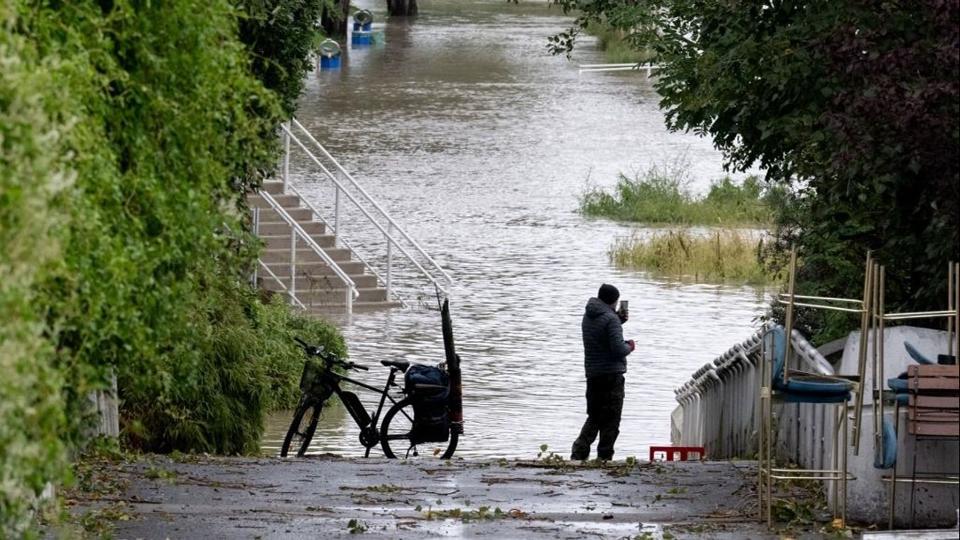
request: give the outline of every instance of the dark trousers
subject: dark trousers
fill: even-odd
[[[609,460],[613,458],[615,442],[618,436],[624,397],[624,378],[622,374],[612,374],[592,377],[588,377],[586,395],[588,417],[584,423],[579,435],[573,444],[571,456],[571,460],[585,460],[589,458],[590,448],[599,433],[599,442],[597,448],[597,458],[603,460]]]

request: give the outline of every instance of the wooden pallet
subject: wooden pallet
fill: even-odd
[[[914,365],[908,367],[910,397],[908,407],[908,430],[910,434],[923,436],[960,437],[960,366],[930,365]]]

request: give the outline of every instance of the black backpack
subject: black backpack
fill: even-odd
[[[405,386],[404,391],[412,398],[414,411],[414,423],[411,436],[413,444],[425,442],[446,442],[449,437],[448,401],[450,392],[449,377],[445,371],[433,366],[419,365],[413,365],[408,368],[405,377]]]

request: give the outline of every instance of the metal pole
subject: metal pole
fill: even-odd
[[[387,250],[387,254],[386,287],[386,295],[388,302],[391,297],[392,273],[392,260],[393,256],[392,251],[392,243],[391,238],[393,231],[393,223],[388,223]]]
[[[890,485],[888,489],[888,502],[889,506],[888,515],[888,528],[892,530],[894,526],[896,503],[897,464],[895,462],[891,471]],[[899,400],[895,404],[894,432],[899,445]]]
[[[295,304],[296,296],[296,286],[295,282],[296,278],[296,257],[297,237],[296,232],[291,226],[290,276],[291,280],[289,290],[291,300],[291,304]]]
[[[878,305],[879,313],[879,326],[878,369],[879,377],[877,386],[879,390],[878,400],[879,406],[879,413],[881,432],[881,449],[882,447],[882,421],[884,417],[884,402],[882,394],[885,381],[884,376],[884,351],[885,323],[884,319],[885,307],[885,266],[880,266],[879,281],[879,301]]]
[[[793,315],[794,307],[794,300],[796,269],[796,247],[791,249],[789,289],[790,296],[785,317],[786,333],[785,340],[786,338],[785,354],[783,376],[783,383],[786,384],[789,379],[789,373],[792,348]]]
[[[870,297],[872,253],[868,250],[866,258],[863,296],[860,335],[858,347],[858,381],[855,394],[856,399],[853,432],[854,456],[859,455],[863,400],[867,351],[866,343],[869,327],[870,305]]]
[[[282,172],[282,183],[284,192],[286,192],[287,184],[289,180],[290,144],[290,137],[287,131],[283,131],[284,151],[284,156]],[[290,129],[292,128],[291,122],[287,122],[287,128]]]
[[[948,262],[948,311],[952,311],[955,310],[954,299],[954,262]],[[948,355],[953,355],[953,334],[954,330],[953,321],[954,317],[948,317],[947,320]]]
[[[960,356],[960,263],[954,263],[953,280],[953,291],[954,295],[953,300],[953,306],[955,314],[955,318],[953,327],[954,333],[954,343],[953,354]]]
[[[843,463],[842,470],[842,515],[843,527],[846,528],[847,500],[847,482],[848,460],[847,452],[848,440],[848,415],[846,402],[843,402],[840,407],[842,416],[842,422],[843,438],[840,446],[842,453],[841,458]]]
[[[352,315],[353,307],[353,294],[354,290],[351,286],[347,286],[346,291],[346,312],[347,316]]]
[[[871,327],[873,346],[871,351],[872,373],[871,401],[873,405],[874,421],[874,452],[882,451],[882,420],[879,415],[879,406],[878,402],[882,397],[877,393],[882,391],[882,385],[878,383],[879,377],[878,373],[879,337],[878,331],[879,325],[878,319],[879,291],[879,263],[874,263],[871,272],[872,289],[871,294]]]
[[[832,437],[833,448],[831,464],[834,474],[834,479],[830,481],[830,491],[833,498],[832,509],[834,517],[838,514],[839,500],[839,483],[835,477],[836,472],[840,466],[838,447],[840,446],[840,429],[842,429],[840,415],[845,414],[840,411],[839,404],[833,414],[833,424]]]
[[[257,205],[253,209],[253,231],[254,235],[259,236],[260,214],[260,209]],[[257,285],[257,281],[259,265],[255,263],[252,278],[252,285],[255,289]]]
[[[339,225],[340,217],[340,190],[339,186],[335,186],[334,211],[334,222],[333,231],[335,236],[340,237],[340,229]]]

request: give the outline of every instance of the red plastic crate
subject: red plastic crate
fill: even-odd
[[[694,446],[651,446],[649,449],[649,461],[654,461],[656,454],[660,453],[664,454],[666,461],[688,461],[691,454],[696,454],[698,460],[705,460],[706,456],[704,447]],[[675,459],[675,456],[679,456],[679,459]]]

